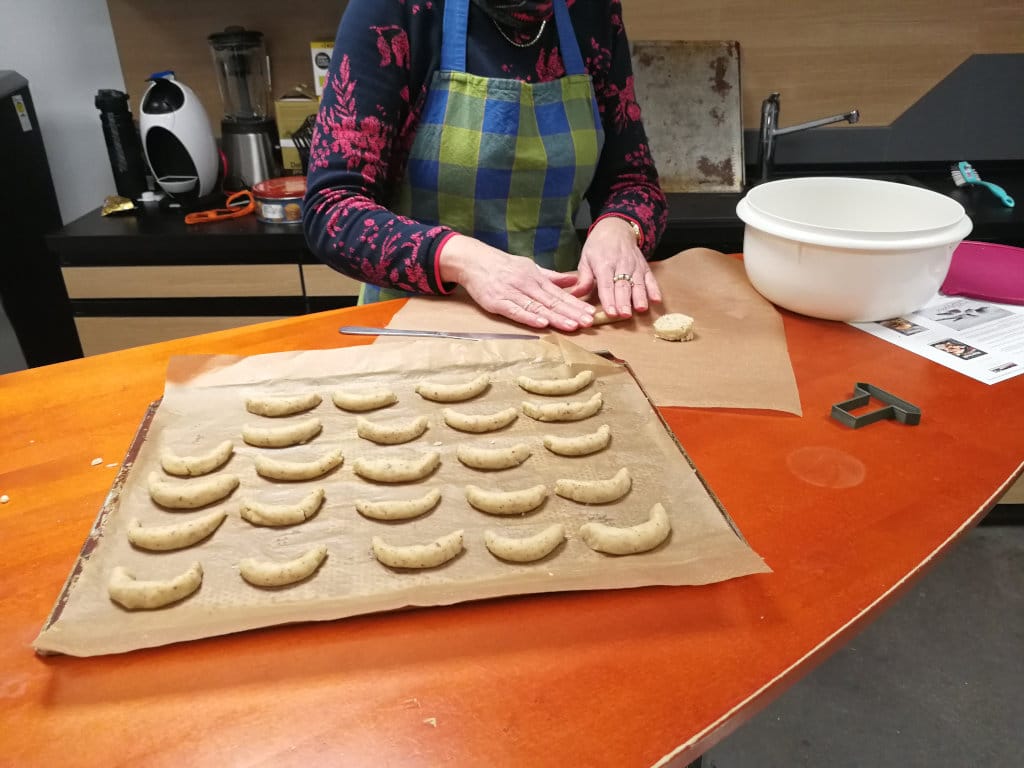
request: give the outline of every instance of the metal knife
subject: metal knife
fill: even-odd
[[[537,335],[512,333],[487,333],[444,331],[418,330],[354,326],[341,326],[338,333],[354,335],[378,335],[428,337],[470,340],[512,339],[529,340],[535,340],[541,338]]]

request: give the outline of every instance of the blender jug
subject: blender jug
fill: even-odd
[[[225,113],[221,123],[221,145],[226,161],[225,189],[233,191],[251,187],[259,182],[279,175],[281,166],[280,147],[275,120],[269,116],[270,84],[268,61],[262,33],[235,25],[208,37],[217,74],[218,87],[224,106]]]

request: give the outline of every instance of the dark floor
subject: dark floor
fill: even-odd
[[[1024,768],[1024,525],[983,525],[969,534],[964,541],[873,624],[731,737],[704,756],[704,768],[893,767]],[[0,374],[25,368],[25,362],[5,316],[0,309]]]
[[[858,767],[919,766],[1010,768],[1024,767],[1024,525],[983,525],[969,534],[966,539],[873,624],[745,726],[703,757],[704,768]]]

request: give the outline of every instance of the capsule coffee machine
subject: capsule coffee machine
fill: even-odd
[[[219,165],[216,143],[207,114],[197,96],[187,85],[177,80],[173,71],[168,70],[152,74],[148,79],[150,84],[142,98],[139,126],[145,157],[154,178],[162,190],[179,205],[200,206],[217,192]]]
[[[224,154],[227,168],[224,187],[231,191],[249,188],[261,181],[280,175],[281,163],[280,145],[275,121],[270,115],[270,81],[268,61],[262,33],[236,26],[208,36],[217,73],[218,85],[225,111],[221,126],[221,148]]]

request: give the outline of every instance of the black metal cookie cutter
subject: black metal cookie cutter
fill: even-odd
[[[854,397],[831,406],[831,417],[844,425],[854,429],[886,419],[893,419],[903,424],[911,426],[919,424],[921,417],[921,411],[918,407],[868,383],[857,382],[854,387]],[[885,407],[857,416],[849,411],[867,405],[872,397],[886,404]]]

